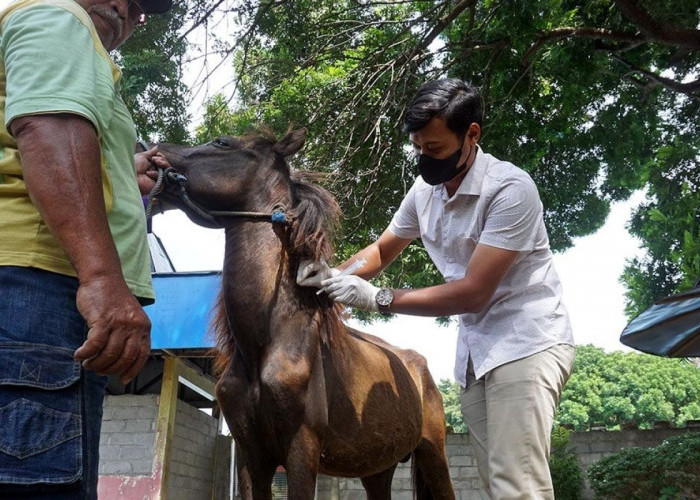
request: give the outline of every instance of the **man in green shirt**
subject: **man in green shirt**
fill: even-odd
[[[119,375],[126,384],[144,365],[150,350],[150,323],[141,306],[153,301],[145,221],[133,153],[136,140],[132,119],[120,96],[120,72],[107,54],[126,40],[147,15],[168,12],[173,0],[19,0],[0,12],[0,228],[0,422],[0,491],[14,498],[96,499],[98,448],[106,375]],[[153,151],[140,158],[143,181],[148,160],[159,162]]]

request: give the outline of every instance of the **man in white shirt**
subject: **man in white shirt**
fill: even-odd
[[[351,307],[381,312],[430,316],[460,315],[454,375],[461,386],[461,404],[485,489],[493,499],[554,498],[548,464],[551,428],[557,403],[573,366],[574,350],[568,314],[561,300],[561,286],[553,264],[537,188],[527,172],[483,152],[478,145],[482,122],[481,99],[476,88],[456,79],[441,79],[424,84],[410,105],[404,125],[417,156],[420,173],[390,224],[379,239],[336,268],[330,268],[323,262],[304,262],[299,268],[297,280],[301,286],[318,286],[334,300]],[[381,290],[366,281],[387,267],[418,236],[445,280],[445,284],[421,289]],[[339,272],[360,258],[367,261],[355,275],[341,276]]]

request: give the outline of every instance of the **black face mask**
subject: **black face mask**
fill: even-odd
[[[442,159],[436,159],[422,154],[418,156],[418,166],[420,174],[424,181],[429,184],[435,186],[450,181],[462,172],[466,167],[467,163],[466,159],[462,165],[457,164],[462,154],[461,148],[448,158]]]

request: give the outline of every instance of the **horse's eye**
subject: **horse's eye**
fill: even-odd
[[[212,143],[215,147],[224,148],[229,148],[232,146],[231,145],[228,139],[224,137],[220,137],[213,140]]]

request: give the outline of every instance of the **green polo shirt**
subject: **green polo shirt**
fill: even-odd
[[[20,116],[70,113],[84,117],[94,125],[100,141],[103,192],[109,225],[120,257],[126,282],[135,295],[144,299],[153,299],[144,211],[138,187],[133,155],[136,138],[132,119],[120,95],[119,84],[121,74],[104,48],[89,16],[79,5],[71,0],[20,0],[0,12],[0,265],[33,267],[68,275],[77,275],[62,249],[47,227],[28,196],[23,178],[21,160],[15,140],[7,131],[12,120]]]

